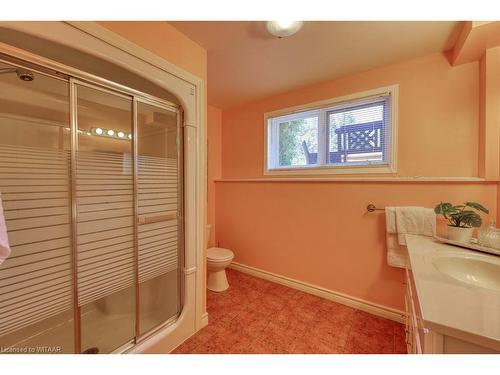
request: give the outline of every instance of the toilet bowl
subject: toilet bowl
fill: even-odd
[[[226,267],[230,265],[234,257],[234,253],[229,249],[213,247],[208,249],[207,250],[207,267],[208,275],[207,288],[212,291],[220,292],[226,290],[229,286],[226,275]]]
[[[228,249],[216,247],[207,248],[207,269],[208,273],[207,288],[212,291],[221,292],[228,289],[229,285],[227,279],[225,270],[231,263],[234,257],[234,255],[232,251]],[[210,241],[211,225],[207,225],[207,246]]]

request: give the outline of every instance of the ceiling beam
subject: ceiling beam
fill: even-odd
[[[484,54],[487,49],[500,46],[500,22],[480,21],[465,21],[463,25],[454,47],[446,53],[451,65],[458,65],[474,61],[478,61]]]

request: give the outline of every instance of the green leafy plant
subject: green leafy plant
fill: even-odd
[[[466,202],[461,205],[453,205],[450,203],[444,203],[442,202],[434,208],[434,212],[439,215],[443,215],[448,222],[449,226],[465,228],[476,227],[480,227],[482,223],[481,217],[474,210],[480,211],[485,213],[489,213],[489,210],[480,204],[473,202]]]

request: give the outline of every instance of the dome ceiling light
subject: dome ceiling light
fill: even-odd
[[[266,26],[268,31],[273,35],[279,38],[287,37],[292,35],[299,31],[303,25],[303,21],[286,21],[267,21]]]

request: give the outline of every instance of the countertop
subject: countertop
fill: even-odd
[[[433,262],[437,257],[453,256],[475,258],[496,263],[500,262],[500,257],[441,243],[432,238],[413,235],[406,235],[407,245],[411,267],[421,310],[424,327],[439,333],[451,336],[499,351],[500,351],[500,291],[498,290],[465,284],[439,271]]]

